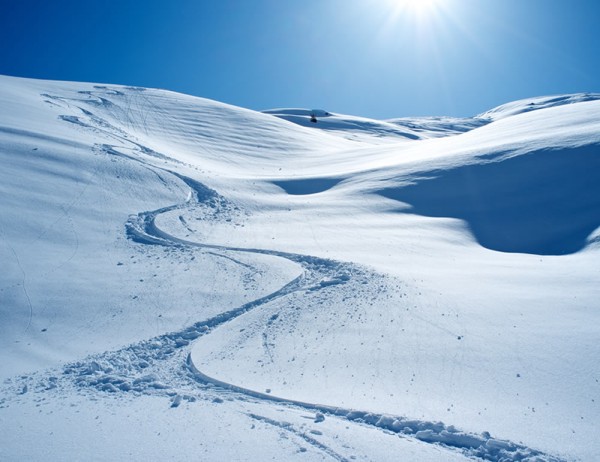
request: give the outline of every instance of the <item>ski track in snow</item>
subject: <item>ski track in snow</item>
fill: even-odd
[[[116,155],[139,163],[151,170],[164,182],[161,175],[166,174],[174,175],[187,184],[192,191],[185,202],[131,216],[126,224],[126,233],[131,240],[142,245],[157,245],[204,252],[220,258],[225,258],[248,269],[253,267],[235,258],[235,254],[258,254],[287,259],[303,268],[303,274],[272,293],[183,329],[131,345],[116,351],[93,355],[83,360],[66,365],[62,371],[40,372],[6,381],[5,385],[18,395],[34,392],[43,393],[62,388],[105,393],[156,394],[170,397],[171,407],[178,407],[182,401],[194,402],[198,399],[211,399],[220,403],[226,396],[242,400],[251,400],[297,408],[315,413],[317,422],[327,416],[341,418],[356,424],[372,426],[389,432],[439,446],[475,459],[497,462],[525,461],[530,462],[559,462],[563,460],[517,443],[494,438],[487,432],[476,434],[463,432],[451,425],[331,406],[324,404],[308,403],[262,393],[218,380],[203,373],[195,367],[191,357],[191,343],[222,325],[244,314],[295,292],[342,288],[352,291],[353,278],[370,279],[382,276],[357,265],[316,257],[271,250],[230,247],[189,241],[175,237],[157,227],[156,218],[161,214],[179,209],[183,210],[196,206],[209,206],[217,212],[231,210],[232,205],[215,191],[192,179],[145,161],[144,156],[156,159],[171,159],[133,140],[104,120],[80,107],[89,120],[74,116],[61,116],[61,119],[85,128],[100,131],[122,142],[131,143],[140,155],[136,156],[122,153],[114,146],[98,145],[95,149],[108,155]],[[296,429],[291,424],[250,413],[251,418],[282,429],[295,435],[335,460],[346,461],[344,457],[314,438]],[[42,95],[56,103],[69,104],[65,99],[49,95]],[[95,103],[102,105],[111,104],[108,100],[99,97]],[[263,343],[268,350],[267,338],[263,338]]]
[[[350,460],[337,453],[330,448],[309,435],[305,432],[297,429],[290,423],[286,422],[282,422],[262,416],[255,414],[249,414],[250,417],[256,420],[283,430],[303,439],[307,443],[326,454],[332,458],[340,462],[348,462]]]
[[[24,332],[28,332],[31,326],[33,318],[33,305],[27,289],[27,279],[26,274],[22,266],[19,258],[17,253],[9,243],[8,245],[13,255],[21,273],[21,281],[20,285],[23,291],[29,310],[28,314],[27,323]]]

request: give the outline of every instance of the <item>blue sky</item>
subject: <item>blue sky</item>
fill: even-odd
[[[0,0],[0,73],[25,77],[123,84],[165,88],[255,109],[282,107],[306,107],[377,118],[419,115],[473,115],[512,100],[548,94],[600,91],[600,36],[597,31],[600,6],[598,0],[438,0],[434,6],[419,13],[395,0],[104,0]]]

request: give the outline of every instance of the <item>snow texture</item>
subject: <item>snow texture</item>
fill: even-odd
[[[439,117],[379,121],[314,109],[280,109],[257,112],[162,90],[0,77],[0,262],[0,344],[2,359],[0,394],[0,460],[266,460],[573,461],[598,459],[600,368],[599,252],[600,230],[600,99],[594,94],[534,98],[505,105],[470,119]]]

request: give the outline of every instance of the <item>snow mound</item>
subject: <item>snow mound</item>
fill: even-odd
[[[488,119],[493,121],[520,114],[533,111],[554,107],[591,101],[596,101],[600,99],[600,93],[580,93],[576,94],[572,94],[551,96],[537,97],[520,100],[502,105],[478,115],[477,118],[484,119]]]

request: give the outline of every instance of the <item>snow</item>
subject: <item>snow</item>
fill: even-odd
[[[596,101],[600,99],[600,94],[596,93],[579,93],[581,94],[562,95],[558,95],[542,97],[536,97],[517,101],[505,104],[490,110],[478,116],[479,118],[484,119],[497,120],[527,112],[536,111],[542,109],[567,105],[590,101]]]
[[[272,115],[287,121],[306,127],[318,128],[333,135],[356,142],[366,142],[374,144],[383,144],[396,143],[403,140],[413,140],[420,139],[423,135],[418,133],[414,129],[385,121],[381,121],[355,116],[336,114],[320,109],[281,108],[262,111],[263,113]]]
[[[205,460],[454,460],[531,461],[594,460],[600,452],[600,367],[599,252],[600,232],[600,101],[595,93],[534,98],[507,104],[470,119],[439,117],[379,121],[314,109],[280,109],[258,112],[163,90],[0,77],[0,262],[0,344],[2,359],[0,398],[0,460],[107,460],[189,459],[191,453]]]

